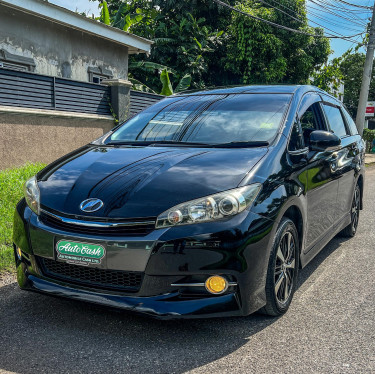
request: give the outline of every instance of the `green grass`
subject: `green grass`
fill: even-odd
[[[35,174],[45,166],[44,164],[38,163],[36,164],[27,164],[21,167],[0,171],[0,272],[7,271],[14,271],[12,242],[13,218],[15,207],[18,202],[23,196],[23,185],[26,180]]]

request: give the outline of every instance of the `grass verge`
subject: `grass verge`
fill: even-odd
[[[35,174],[46,165],[37,162],[36,164],[27,164],[21,167],[0,171],[0,273],[5,272],[14,272],[14,262],[12,244],[13,218],[15,207],[18,202],[23,196],[23,185],[26,180]]]

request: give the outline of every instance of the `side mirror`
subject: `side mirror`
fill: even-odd
[[[328,151],[337,149],[341,144],[341,140],[338,136],[333,133],[326,131],[320,130],[316,130],[312,132],[311,133],[309,137],[310,147],[309,145],[310,150],[315,151]]]

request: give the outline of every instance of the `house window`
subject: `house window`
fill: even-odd
[[[99,84],[105,79],[111,79],[113,76],[112,71],[103,67],[89,67],[88,70],[89,77],[89,81],[95,83]]]
[[[94,74],[92,74],[92,82],[94,83],[98,83],[99,84],[103,81],[101,80],[108,78],[102,75]]]
[[[35,69],[35,63],[33,58],[12,54],[2,49],[0,49],[0,68],[1,68],[20,71],[28,71],[33,72]]]

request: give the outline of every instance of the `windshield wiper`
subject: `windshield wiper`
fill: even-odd
[[[187,146],[195,146],[206,147],[210,147],[213,145],[211,144],[197,142],[193,142],[175,141],[152,141],[150,145],[150,146],[167,145]]]
[[[196,142],[185,142],[181,141],[165,140],[152,140],[148,141],[113,141],[106,144],[109,145],[120,145],[141,146],[149,146],[154,147],[160,145],[167,145],[186,146],[195,146],[208,147],[212,146],[212,144],[208,144]]]
[[[269,146],[269,142],[265,141],[237,141],[235,142],[223,143],[213,144],[212,147],[217,148],[243,148],[258,147],[262,147]]]
[[[113,141],[106,144],[107,145],[116,145],[143,146],[148,146],[152,147],[173,145],[174,146],[185,147],[194,146],[198,147],[215,148],[239,148],[262,147],[269,146],[269,142],[265,141],[240,141],[224,143],[208,143],[192,142],[188,142],[168,140],[158,140],[160,141],[153,140],[148,141]]]

